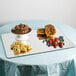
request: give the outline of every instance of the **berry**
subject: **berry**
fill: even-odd
[[[55,44],[53,47],[56,48]]]
[[[53,38],[52,40],[52,44],[54,44],[55,40]]]
[[[64,41],[63,36],[59,36],[59,40],[62,41]]]
[[[55,40],[54,45],[58,46],[58,41],[57,43]]]
[[[52,41],[55,41],[55,39],[52,39]]]
[[[52,41],[52,44],[54,44],[54,41]]]
[[[63,39],[63,36],[60,36],[58,37]]]
[[[45,41],[46,40],[43,40],[43,44]]]
[[[61,48],[64,46],[62,45],[58,46]]]
[[[45,44],[49,47],[50,47],[50,43],[48,42]]]
[[[64,42],[64,40],[61,41]]]
[[[56,45],[56,42],[54,42],[54,45]]]
[[[58,43],[59,39],[60,38],[55,38],[55,42],[56,40]]]
[[[49,43],[52,44],[52,41],[50,39]]]
[[[63,44],[61,40],[59,44],[62,45]]]
[[[51,41],[53,38],[50,38]]]
[[[63,46],[63,44],[60,40],[59,47],[62,48]]]

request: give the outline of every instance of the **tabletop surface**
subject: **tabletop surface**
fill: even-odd
[[[52,24],[62,31],[65,35],[66,37],[70,39],[75,46],[76,46],[76,30],[73,28],[67,25],[60,23],[50,21],[44,20],[26,20],[24,21],[20,21],[4,25],[5,26],[0,27],[0,58],[6,61],[7,61],[19,64],[26,64],[30,65],[34,64],[32,65],[45,64],[49,64],[63,62],[63,61],[71,59],[75,57],[76,55],[76,47],[74,48],[62,50],[58,51],[50,52],[39,54],[25,56],[19,57],[8,59],[5,54],[5,52],[2,41],[1,36],[2,33],[6,33],[10,32],[11,28],[12,28],[16,25],[21,23],[28,24],[31,28],[35,30],[36,29],[41,27],[45,27],[43,26],[47,24]]]

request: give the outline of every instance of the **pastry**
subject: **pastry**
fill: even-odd
[[[46,25],[45,26],[45,33],[47,36],[48,37],[52,37],[53,38],[56,33],[56,30],[54,26],[50,24]]]
[[[32,49],[33,48],[29,45],[26,45],[20,41],[16,41],[15,43],[11,44],[11,48],[10,46],[11,49],[14,53],[14,55],[18,55],[27,53],[31,51]]]
[[[14,27],[15,28],[10,31],[14,33],[17,34],[25,34],[30,32],[31,30],[31,29],[28,25],[24,24],[21,24],[17,25]]]
[[[45,28],[43,28],[37,29],[37,36],[40,40],[44,39],[48,40],[50,38],[54,38],[56,33],[56,29],[55,28],[52,24],[45,25]]]
[[[42,28],[37,30],[37,34],[43,35],[44,33],[45,35],[45,30],[46,29]]]
[[[37,34],[37,38],[38,36],[39,40],[44,39],[46,39],[46,35],[45,34],[43,35]]]
[[[19,45],[15,45],[13,48],[14,52],[15,55],[19,55],[20,53],[20,49]]]

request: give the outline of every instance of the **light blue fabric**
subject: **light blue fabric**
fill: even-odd
[[[75,76],[75,71],[76,73],[75,68],[74,62],[73,60],[70,66],[68,71],[67,76]]]
[[[68,60],[60,63],[51,64],[47,65],[18,65],[14,63],[6,61],[0,60],[0,76],[75,76],[75,72],[74,61],[73,60],[69,60],[68,62]]]
[[[51,52],[40,54],[25,56],[21,57],[8,59],[5,54],[3,45],[1,37],[1,34],[0,36],[0,60],[1,58],[0,63],[0,76],[6,76],[4,75],[9,76],[70,76],[72,73],[72,76],[76,75],[75,74],[74,70],[75,72],[74,64],[70,64],[73,62],[73,63],[75,62],[71,60],[75,60],[72,58],[75,58],[76,52],[76,48],[67,49],[53,52]],[[76,30],[67,25],[55,22],[53,22],[45,20],[27,20],[25,21],[20,21],[13,23],[8,24],[4,26],[0,27],[0,34],[5,33],[6,33],[10,32],[11,28],[12,28],[16,25],[22,23],[28,24],[32,29],[36,29],[41,27],[45,27],[43,26],[50,23],[54,25],[60,29],[74,44],[76,47]],[[71,68],[71,69],[69,68],[70,66]]]

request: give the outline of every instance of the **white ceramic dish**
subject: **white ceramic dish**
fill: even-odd
[[[60,50],[61,52],[61,49],[65,49],[74,47],[73,43],[68,39],[66,37],[63,33],[58,30],[57,31],[56,37],[63,36],[64,36],[65,44],[63,48],[58,48],[60,47],[55,48],[46,46],[46,44],[41,41],[43,40],[39,40],[37,37],[37,35],[36,30],[32,30],[30,34],[29,32],[29,40],[31,45],[33,49],[30,53],[24,54],[19,55],[17,56],[13,54],[12,50],[10,50],[10,46],[12,42],[13,43],[14,40],[15,42],[15,37],[12,33],[2,34],[2,38],[5,50],[6,54],[6,55],[8,58],[21,56],[26,55],[35,54],[40,53],[47,52],[51,51],[49,52],[54,51]]]
[[[28,44],[29,36],[29,34],[32,32],[30,32],[26,34],[16,34],[12,33],[15,38],[15,42],[17,40],[18,42],[18,40],[26,44]]]

